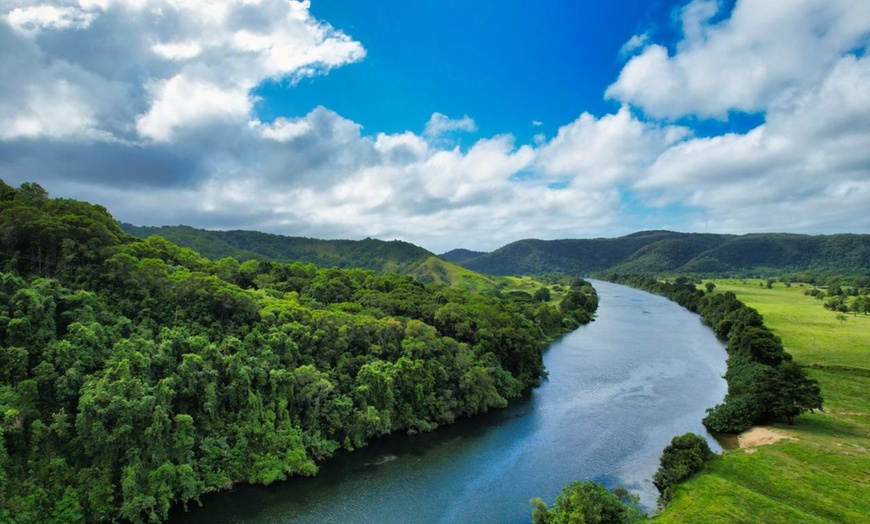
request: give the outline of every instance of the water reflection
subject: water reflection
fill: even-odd
[[[205,508],[186,514],[173,514],[173,523],[418,522],[422,523],[529,522],[529,499],[537,495],[551,502],[566,483],[579,479],[595,479],[610,487],[622,484],[638,492],[647,508],[655,505],[656,492],[649,479],[657,467],[659,455],[673,436],[689,431],[707,434],[700,422],[706,408],[720,402],[725,393],[725,349],[697,316],[662,298],[620,286],[595,281],[601,300],[598,319],[551,345],[544,358],[550,376],[541,386],[504,409],[423,435],[386,437],[352,453],[342,454],[322,465],[318,477],[293,479],[270,487],[241,486],[233,492],[204,497]],[[710,438],[713,449],[722,449]]]

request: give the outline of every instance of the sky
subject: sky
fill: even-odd
[[[0,179],[13,186],[36,181],[52,195],[101,203],[119,220],[139,225],[187,225],[209,229],[247,229],[318,238],[406,240],[438,253],[457,248],[488,251],[520,239],[613,237],[649,229],[743,234],[753,232],[870,233],[870,3],[866,0],[598,1],[320,0],[0,0]]]

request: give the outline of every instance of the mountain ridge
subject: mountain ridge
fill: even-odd
[[[494,275],[536,275],[553,274],[586,275],[609,272],[653,274],[683,274],[713,276],[779,275],[784,273],[809,272],[857,274],[870,273],[870,235],[851,233],[816,235],[785,233],[753,233],[743,234],[691,233],[662,230],[646,230],[619,237],[607,238],[541,240],[532,238],[515,241],[488,253],[466,249],[455,249],[436,256],[446,264],[455,264],[479,273]],[[360,240],[325,240],[242,230],[224,231],[198,229],[186,226],[141,227],[122,223],[125,232],[138,237],[157,235],[183,247],[188,247],[211,259],[229,256],[242,260],[252,259],[310,263],[325,267],[358,267],[383,273],[392,272],[411,274],[428,273],[439,281],[438,273],[458,274],[455,269],[437,269],[432,259],[436,255],[421,247],[399,240],[385,241],[368,238]]]
[[[531,239],[516,241],[484,255],[464,260],[461,265],[475,271],[494,275],[563,273],[583,275],[605,272],[656,274],[673,273],[716,275],[780,274],[791,272],[861,273],[870,272],[870,235],[849,233],[826,235],[808,235],[785,233],[751,233],[743,235],[704,233],[686,233],[658,230],[637,232],[626,236],[614,238],[545,240]]]

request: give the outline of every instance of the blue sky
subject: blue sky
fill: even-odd
[[[530,143],[537,132],[551,133],[584,111],[600,114],[616,110],[620,103],[603,99],[605,90],[622,68],[618,50],[636,33],[667,23],[675,3],[637,1],[607,2],[534,2],[510,0],[500,2],[434,1],[383,1],[376,4],[330,0],[312,3],[312,13],[364,43],[367,50],[366,59],[319,78],[308,78],[294,86],[287,82],[269,82],[257,91],[265,98],[260,111],[266,117],[304,114],[320,104],[375,131],[394,133],[408,130],[420,132],[433,112],[460,117],[468,114],[475,119],[480,137],[512,132],[520,141]],[[543,123],[539,130],[532,121]]]
[[[466,2],[457,1],[221,0],[6,0],[0,4],[0,178],[13,185],[36,180],[52,194],[103,203],[119,220],[145,225],[182,224],[215,229],[241,228],[324,238],[400,238],[438,252],[455,247],[489,250],[522,238],[577,238],[621,235],[644,229],[740,233],[770,231],[813,233],[870,232],[870,60],[865,56],[870,32],[870,5],[864,0],[769,0]]]

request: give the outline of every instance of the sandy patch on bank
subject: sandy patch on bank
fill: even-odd
[[[784,439],[797,440],[797,439],[781,431],[764,427],[753,427],[738,436],[738,444],[741,449],[745,449],[747,453],[753,453],[758,446],[769,445]]]

